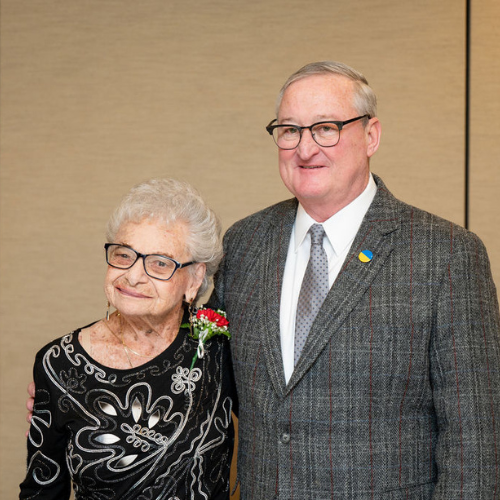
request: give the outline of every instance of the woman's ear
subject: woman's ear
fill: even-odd
[[[186,291],[185,296],[187,302],[192,302],[196,296],[201,285],[204,277],[206,273],[206,267],[205,263],[197,263],[193,265],[193,271],[191,271],[191,281]]]

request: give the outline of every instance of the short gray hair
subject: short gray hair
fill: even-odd
[[[222,257],[221,225],[217,216],[208,206],[197,191],[189,183],[169,178],[158,178],[149,180],[133,187],[125,196],[108,221],[106,229],[106,235],[108,242],[112,243],[121,226],[129,222],[140,222],[145,219],[153,220],[166,225],[170,225],[176,222],[183,222],[188,226],[189,234],[185,243],[187,251],[195,262],[206,264],[206,273],[198,293],[197,297],[201,296],[208,288],[214,274],[217,270]]]
[[[375,94],[364,75],[352,68],[342,63],[333,61],[323,61],[307,64],[290,76],[281,89],[277,99],[276,108],[276,117],[278,114],[285,90],[293,83],[307,77],[317,75],[326,75],[331,74],[345,77],[354,82],[354,100],[353,104],[359,115],[369,115],[370,118],[377,116],[377,99]]]

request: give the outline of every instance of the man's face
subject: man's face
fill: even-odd
[[[313,139],[309,130],[304,130],[299,146],[292,150],[279,150],[279,164],[280,174],[285,185],[298,199],[309,214],[316,220],[320,222],[325,220],[348,204],[363,192],[368,182],[369,174],[369,158],[378,148],[380,125],[376,118],[372,118],[366,128],[363,119],[346,125],[342,130],[339,143],[333,147],[321,147]],[[284,94],[278,113],[278,124],[286,123],[301,126],[308,126],[321,121],[346,121],[359,115],[353,104],[353,82],[343,76],[331,75],[314,75],[295,82],[288,87]]]

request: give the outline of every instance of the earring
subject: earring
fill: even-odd
[[[107,307],[106,314],[105,318],[106,316],[106,321],[109,321],[110,311],[110,303],[111,302],[107,301]]]
[[[188,305],[189,319],[189,325],[191,337],[193,335],[192,324],[193,326],[194,316],[194,311],[193,300],[187,300],[187,298],[186,297],[186,301]]]

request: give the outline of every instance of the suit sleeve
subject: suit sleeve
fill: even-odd
[[[225,281],[226,274],[225,269],[227,265],[228,255],[228,251],[230,235],[231,229],[229,229],[224,237],[224,256],[214,277],[214,288],[207,305],[214,309],[219,309],[226,310],[224,299]]]
[[[430,348],[431,378],[438,425],[438,439],[436,453],[438,479],[432,500],[472,499],[479,500],[499,498],[500,490],[499,457],[500,451],[500,378],[499,317],[497,297],[485,248],[479,239],[469,233],[462,233],[457,237],[453,237],[451,255],[440,290],[435,313],[436,321]]]
[[[57,398],[51,385],[49,378],[43,368],[43,356],[40,352],[36,358],[33,373],[36,388],[34,408],[27,446],[28,450],[27,463],[27,471],[25,479],[20,486],[20,499],[51,499],[66,500],[70,498],[70,489],[71,483],[65,457],[67,437],[63,427],[58,424],[58,413]]]

